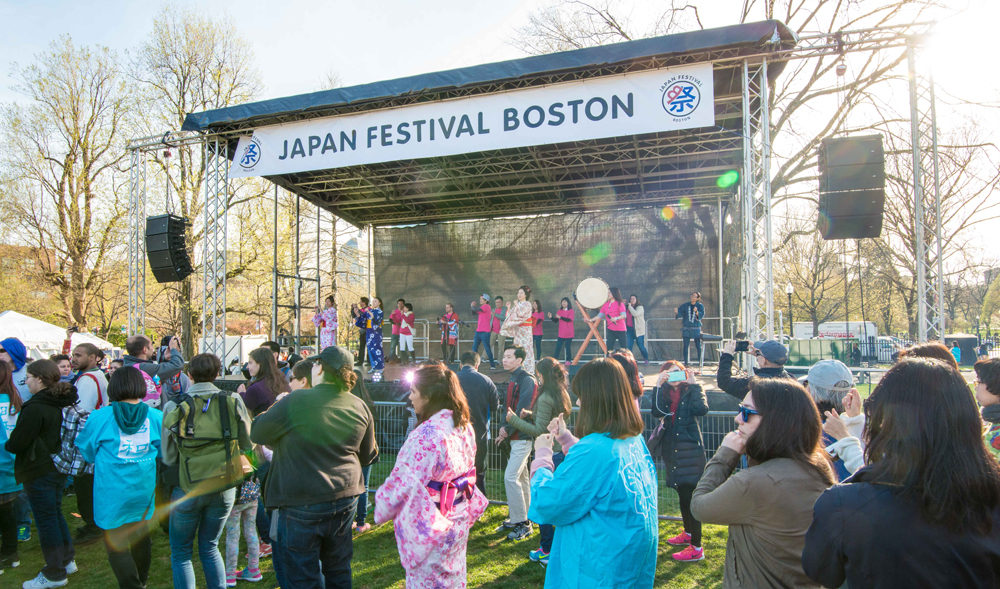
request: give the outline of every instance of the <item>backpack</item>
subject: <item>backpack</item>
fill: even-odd
[[[244,474],[236,427],[240,424],[233,393],[221,391],[209,395],[183,395],[177,402],[177,406],[164,417],[164,426],[175,436],[178,450],[179,485],[186,492],[197,491],[198,495],[216,492],[237,486],[244,480]]]
[[[141,369],[139,371],[143,378],[146,384],[146,395],[143,399],[143,402],[153,408],[159,408],[161,404],[161,385],[152,377],[148,373]]]

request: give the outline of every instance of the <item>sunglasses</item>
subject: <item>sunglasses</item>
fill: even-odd
[[[740,419],[744,422],[748,422],[751,415],[760,415],[760,413],[755,409],[747,406],[743,404],[739,404],[738,412]]]

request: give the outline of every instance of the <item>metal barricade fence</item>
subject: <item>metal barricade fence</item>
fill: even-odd
[[[370,476],[369,488],[372,493],[387,477],[392,469],[397,455],[408,433],[416,424],[416,420],[405,402],[375,402],[375,433],[380,451],[379,460],[373,465]],[[485,480],[486,493],[491,502],[506,504],[506,497],[503,475],[506,460],[494,442],[498,429],[498,424],[495,418],[491,421],[485,473],[479,473]],[[726,434],[736,428],[733,421],[736,412],[711,411],[699,419],[707,460],[714,454]],[[657,468],[659,483],[659,515],[673,517],[680,516],[676,493],[672,489],[665,487],[663,467],[658,461]],[[643,437],[647,438],[655,426],[656,420],[647,408],[642,413],[645,426]],[[578,408],[575,408],[567,426],[572,428]]]

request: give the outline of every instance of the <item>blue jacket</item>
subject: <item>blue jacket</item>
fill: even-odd
[[[531,480],[531,499],[528,517],[534,522],[555,525],[557,529],[546,574],[545,588],[653,588],[658,546],[657,482],[654,464],[640,436],[616,440],[603,433],[595,433],[586,436],[570,448],[556,473],[544,467],[537,470]]]
[[[17,421],[17,415],[10,415],[10,397],[5,394],[0,394],[0,494],[12,493],[22,490],[22,485],[16,482],[14,472],[14,464],[15,456],[3,448]]]
[[[96,524],[104,530],[117,528],[123,525],[152,518],[156,472],[156,460],[160,452],[163,413],[159,410],[150,408],[144,422],[135,434],[128,435],[123,432],[116,419],[113,404],[92,412],[76,441],[77,447],[84,458],[95,465],[94,494],[94,516]]]

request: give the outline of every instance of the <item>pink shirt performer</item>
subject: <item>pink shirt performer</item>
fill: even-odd
[[[423,365],[414,373],[410,399],[420,422],[403,444],[391,473],[376,493],[375,522],[380,523],[394,519],[394,529],[401,563],[406,573],[407,588],[466,587],[466,549],[470,527],[485,511],[488,501],[475,485],[475,435],[470,421],[468,406],[456,376],[441,363]]]
[[[323,310],[317,307],[312,320],[318,331],[318,352],[328,347],[336,345],[336,334],[338,326],[338,321],[337,312],[332,294],[325,299]]]

